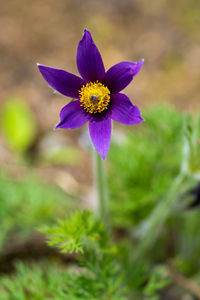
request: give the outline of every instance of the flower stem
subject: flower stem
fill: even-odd
[[[172,184],[171,188],[167,194],[155,208],[152,213],[147,220],[146,220],[141,229],[142,229],[140,233],[141,241],[137,248],[135,252],[135,255],[136,259],[145,255],[146,251],[149,251],[151,247],[157,238],[159,234],[160,230],[170,213],[173,205],[177,199],[178,195],[180,195],[180,191],[183,191],[186,186],[185,181],[186,183],[186,175],[182,172],[175,180],[173,186]]]
[[[98,213],[101,220],[107,225],[108,225],[108,208],[107,193],[107,189],[105,171],[104,164],[102,159],[100,155],[95,151],[94,152],[94,163],[95,173],[96,185],[98,201]]]

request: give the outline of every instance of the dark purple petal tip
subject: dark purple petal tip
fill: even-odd
[[[101,81],[103,80],[105,74],[105,70],[103,62],[100,53],[93,40],[90,32],[86,29],[85,28],[83,36],[80,42],[79,43],[77,51],[77,66],[80,74],[83,78],[85,80],[89,82],[91,81],[94,82],[98,80]]]
[[[78,100],[71,102],[62,108],[61,112],[60,113],[60,122],[56,125],[55,129],[61,128],[70,129],[74,129],[80,127],[86,123],[89,119],[89,115],[84,111],[80,105],[80,101]]]
[[[117,93],[122,90],[132,81],[133,77],[137,75],[137,73],[141,70],[143,63],[143,59],[136,63],[125,61],[127,62],[121,62],[113,66],[106,72],[104,80],[105,85],[110,89],[111,93]]]
[[[109,150],[111,138],[111,120],[109,116],[110,115],[103,115],[105,116],[99,115],[98,116],[91,118],[89,122],[89,128],[91,139],[97,152],[101,155],[102,159],[105,160]]]
[[[37,64],[40,71],[43,77],[51,87],[60,93],[64,95],[69,97],[78,98],[79,96],[79,91],[84,83],[85,83],[83,79],[73,74],[63,70],[54,68],[39,64]]]
[[[122,94],[118,93],[120,94],[114,94],[112,95],[111,118],[115,121],[128,125],[135,125],[141,123],[143,120],[139,109],[137,106],[133,105],[129,98],[126,95]]]

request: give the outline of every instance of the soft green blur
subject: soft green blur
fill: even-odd
[[[0,126],[3,136],[10,147],[15,151],[21,153],[25,153],[34,140],[36,133],[36,123],[32,112],[28,106],[23,100],[15,98],[7,99],[1,111]]]

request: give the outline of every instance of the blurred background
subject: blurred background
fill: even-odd
[[[181,131],[184,113],[199,111],[200,85],[200,1],[196,0],[157,1],[133,0],[103,0],[99,1],[85,0],[33,1],[17,0],[1,1],[0,18],[0,161],[0,222],[1,232],[0,273],[12,272],[15,259],[53,255],[45,245],[43,238],[36,230],[39,225],[53,221],[57,216],[64,217],[68,211],[78,207],[95,209],[95,195],[93,187],[92,158],[87,130],[87,125],[77,130],[52,130],[58,121],[60,109],[67,103],[68,99],[58,94],[54,94],[43,79],[36,66],[37,62],[77,74],[76,59],[77,46],[85,27],[90,30],[103,58],[106,69],[123,60],[137,61],[144,57],[143,68],[126,90],[134,104],[138,105],[148,121],[137,128],[114,124],[113,147],[108,156],[108,176],[111,199],[115,199],[111,206],[115,227],[122,231],[140,222],[150,213],[152,208],[170,184],[179,169],[181,145]],[[170,251],[158,257],[164,260],[178,251],[173,239],[168,245]],[[134,159],[123,160],[124,153],[133,154],[137,159],[138,165]],[[159,182],[152,179],[155,168],[160,176]],[[119,209],[121,199],[126,199],[124,209]],[[142,164],[143,170],[139,176],[134,176]],[[188,274],[195,273],[191,261],[190,266]],[[112,180],[116,171],[119,176],[116,180]],[[155,151],[149,150],[153,144],[157,147]],[[155,164],[160,154],[160,165]],[[193,235],[198,223],[192,229]],[[197,255],[200,248],[199,241]],[[137,136],[132,136],[133,131]]]
[[[0,52],[1,56],[0,65],[1,70],[0,75],[1,88],[0,93],[0,109],[4,118],[10,119],[1,123],[1,151],[0,160],[2,164],[12,161],[16,150],[28,152],[35,158],[44,151],[62,144],[80,149],[81,155],[76,179],[83,184],[90,184],[91,176],[80,172],[80,166],[91,160],[90,154],[84,150],[85,143],[82,137],[87,128],[83,128],[73,131],[51,131],[59,119],[59,112],[69,99],[53,94],[41,76],[36,66],[37,62],[54,67],[65,69],[77,75],[76,58],[77,46],[85,27],[90,30],[101,53],[107,69],[115,63],[125,60],[136,61],[144,57],[145,62],[142,70],[127,89],[127,93],[135,104],[139,105],[142,110],[153,103],[164,102],[170,102],[179,109],[186,111],[194,111],[199,109],[200,47],[200,37],[199,33],[200,23],[199,13],[200,5],[199,0],[178,0],[172,3],[166,0],[153,1],[150,6],[146,0],[82,1],[78,0],[70,1],[41,1],[37,0],[32,2],[12,0],[1,2],[0,19]],[[22,130],[27,131],[13,141],[12,134],[19,135],[16,131],[13,118],[9,114],[15,114],[24,114],[28,125],[21,124]],[[4,128],[7,121],[12,129]],[[45,172],[45,176],[52,178],[49,172]],[[26,109],[30,111],[31,116],[27,117]],[[22,116],[14,116],[20,119],[23,124]],[[7,107],[10,101],[16,104],[10,104],[11,108]],[[76,174],[76,168],[71,167]],[[77,156],[74,152],[69,155]],[[11,143],[14,148],[10,147],[9,142]],[[71,169],[69,174],[74,174]],[[90,168],[86,169],[90,174]]]

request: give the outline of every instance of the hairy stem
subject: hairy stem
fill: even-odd
[[[104,164],[102,159],[100,155],[95,151],[94,152],[94,158],[95,162],[94,163],[95,173],[96,185],[98,201],[98,213],[102,221],[107,225],[108,225],[108,204],[107,189],[105,171]]]

